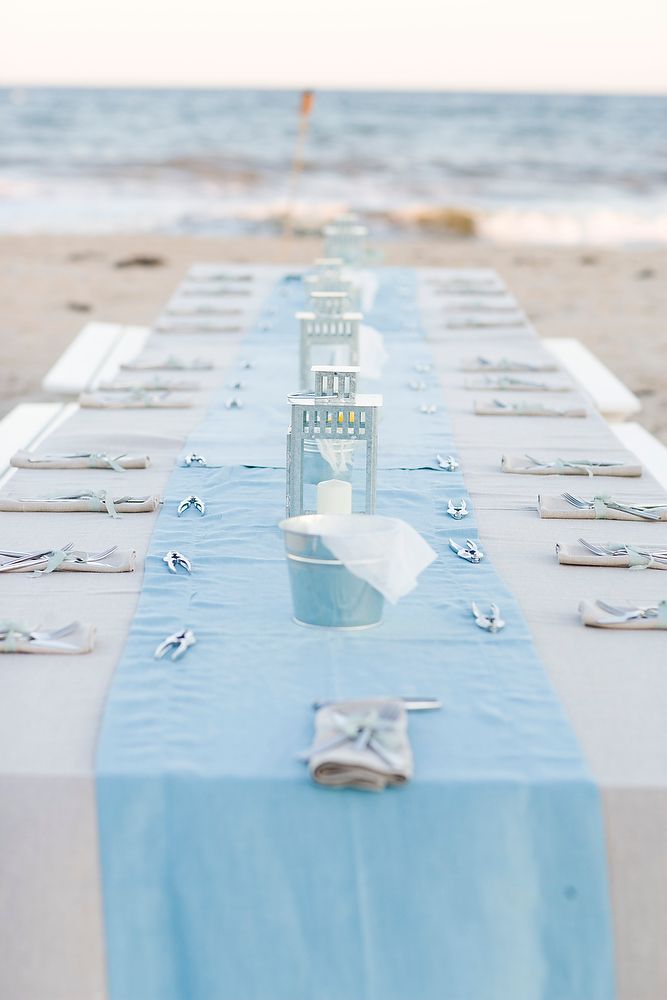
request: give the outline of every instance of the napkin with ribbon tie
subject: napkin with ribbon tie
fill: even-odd
[[[188,408],[193,405],[191,397],[175,396],[168,392],[149,392],[140,389],[124,393],[82,393],[79,398],[79,405],[83,408],[110,409],[179,408]]]
[[[201,383],[192,379],[176,378],[164,379],[157,377],[145,378],[141,382],[116,381],[100,383],[97,388],[103,392],[121,392],[130,393],[134,392],[149,393],[165,393],[183,391],[193,391],[201,389]]]
[[[85,452],[66,454],[37,454],[22,450],[15,453],[10,460],[12,467],[27,469],[101,469],[118,471],[147,468],[150,464],[150,460],[148,456],[124,454],[113,456],[100,452]]]
[[[94,647],[96,629],[93,625],[74,622],[61,628],[50,630],[32,629],[26,625],[13,622],[0,623],[0,653],[57,654],[84,654],[92,651]]]
[[[464,389],[471,390],[517,391],[524,392],[563,392],[571,390],[573,386],[562,383],[548,383],[517,375],[496,374],[494,375],[481,375],[477,377],[469,377],[464,379]]]
[[[539,417],[557,417],[582,418],[587,416],[587,411],[581,406],[554,407],[539,403],[504,402],[499,400],[488,401],[474,401],[474,414],[479,415],[497,415]]]
[[[514,372],[527,374],[531,373],[559,371],[559,366],[552,360],[544,360],[528,362],[510,358],[488,358],[480,356],[464,360],[461,366],[461,371],[466,372]]]
[[[538,495],[538,509],[540,517],[545,518],[568,519],[601,519],[643,521],[647,523],[651,520],[658,522],[667,520],[667,503],[663,506],[659,504],[648,504],[644,501],[622,501],[606,496],[595,496],[590,502],[592,506],[585,508],[580,508],[571,504],[560,495]],[[631,513],[608,506],[608,502],[639,508],[645,506],[656,514],[655,518],[647,519],[638,514]]]
[[[313,744],[301,757],[307,761],[311,777],[319,784],[335,788],[348,787],[372,791],[381,791],[389,785],[402,785],[413,776],[413,759],[407,731],[407,716],[405,706],[400,699],[375,698],[362,700],[334,702],[319,708],[315,717],[315,734]]]
[[[667,547],[651,547],[643,546],[637,547],[625,544],[603,543],[599,547],[608,549],[608,552],[598,554],[592,551],[580,542],[578,545],[570,545],[556,544],[557,557],[560,564],[568,565],[628,568],[632,570],[655,569],[667,570]]]
[[[116,573],[133,572],[136,564],[136,551],[131,549],[119,549],[115,547],[99,553],[69,548],[55,549],[45,553],[39,558],[30,558],[31,553],[12,553],[13,558],[4,557],[0,552],[0,574],[9,573],[32,573],[36,575],[49,575],[53,572],[67,571],[74,572],[105,573]],[[26,561],[19,561],[19,556],[24,556]]]
[[[629,604],[607,605],[600,601],[584,600],[579,604],[579,611],[582,624],[593,627],[617,629],[646,630],[667,630],[667,600],[660,601],[650,609]],[[609,609],[612,605],[617,613],[611,613]]]
[[[23,498],[8,496],[0,497],[0,511],[7,512],[88,512],[105,513],[114,518],[123,513],[135,513],[155,511],[161,502],[158,496],[135,497],[129,496],[114,497],[105,490],[95,491],[90,490],[68,495],[36,498]]]
[[[636,461],[605,462],[587,458],[564,458],[558,457],[549,461],[543,461],[528,455],[511,454],[502,456],[501,463],[501,470],[506,473],[536,475],[556,475],[587,476],[638,477],[642,475],[642,466]]]

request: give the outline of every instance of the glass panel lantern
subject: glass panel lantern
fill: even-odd
[[[291,421],[287,439],[287,517],[305,513],[374,513],[377,471],[378,418],[383,396],[357,393],[357,376],[359,369],[355,366],[321,366],[313,368],[315,391],[290,395]]]
[[[336,315],[340,315],[346,312],[354,311],[354,307],[346,290],[326,291],[316,290],[309,293],[309,302],[310,308],[317,316]]]
[[[359,328],[362,317],[361,313],[344,313],[337,315],[319,315],[313,312],[297,313],[297,318],[300,322],[300,360],[299,367],[300,387],[302,391],[312,390],[314,384],[312,373],[314,366],[331,365],[357,366],[359,361]]]
[[[312,300],[313,293],[345,293],[348,301],[343,311],[355,311],[359,309],[360,300],[359,289],[352,279],[344,276],[341,270],[343,263],[340,259],[323,258],[316,262],[316,269],[314,273],[306,276],[304,280],[306,292],[311,299],[309,306],[314,312],[318,311]]]
[[[362,263],[365,255],[368,230],[363,226],[356,223],[335,223],[325,227],[324,231],[326,256],[341,258],[346,265],[358,265]]]

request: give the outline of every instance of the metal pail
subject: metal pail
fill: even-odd
[[[299,624],[340,629],[365,629],[381,623],[385,598],[372,585],[350,571],[323,543],[322,534],[348,526],[357,533],[364,527],[375,532],[392,528],[390,519],[365,514],[335,515],[306,514],[286,519],[279,524],[284,536],[289,571],[295,621]]]

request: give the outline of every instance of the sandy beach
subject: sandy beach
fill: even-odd
[[[218,239],[181,236],[124,235],[0,236],[0,337],[3,363],[0,369],[0,414],[20,401],[42,399],[40,379],[88,320],[150,324],[192,261],[266,262],[309,261],[321,251],[320,241],[247,238]],[[542,335],[580,338],[642,399],[643,409],[639,420],[667,443],[667,323],[667,250],[642,250],[494,246],[474,240],[388,242],[380,246],[386,263],[397,264],[494,267],[503,276]]]

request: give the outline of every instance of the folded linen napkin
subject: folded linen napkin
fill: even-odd
[[[472,317],[464,319],[452,318],[446,319],[444,326],[448,329],[456,330],[473,329],[510,329],[524,327],[527,325],[526,320],[520,317],[513,319],[502,318],[490,319],[483,319]]]
[[[193,404],[191,398],[174,396],[170,393],[145,393],[140,390],[136,392],[131,392],[126,395],[118,394],[84,393],[79,396],[79,405],[83,408],[108,409],[136,409],[159,408],[190,408]]]
[[[588,476],[638,477],[642,475],[642,468],[640,464],[629,462],[597,462],[591,459],[562,458],[558,457],[549,461],[542,461],[527,455],[510,454],[501,456],[501,470],[506,473],[516,474]]]
[[[499,358],[491,359],[481,356],[476,358],[464,360],[460,370],[466,372],[553,372],[561,369],[552,361],[546,360],[531,362],[525,362],[509,358]]]
[[[464,388],[470,390],[488,390],[534,392],[562,392],[569,391],[572,387],[562,383],[551,384],[517,376],[503,375],[487,375],[482,377],[464,379]]]
[[[584,407],[572,406],[560,408],[547,406],[541,403],[533,403],[505,402],[498,400],[487,401],[474,401],[474,414],[479,415],[504,415],[542,417],[557,417],[582,418],[588,416]]]
[[[190,360],[185,360],[175,356],[171,355],[166,358],[141,361],[137,360],[121,364],[120,368],[123,370],[136,371],[160,371],[164,370],[177,371],[196,371],[211,370],[215,367],[212,361],[206,359],[194,358]]]
[[[69,545],[62,549],[53,549],[36,558],[30,558],[31,553],[12,553],[12,558],[7,554],[0,553],[0,573],[33,573],[37,575],[49,575],[53,572],[67,571],[72,572],[113,573],[134,572],[136,563],[136,551],[131,549],[122,550],[115,547],[98,553],[75,549]],[[20,561],[21,556],[25,557],[25,562]]]
[[[579,610],[582,623],[587,626],[604,628],[621,629],[662,630],[667,629],[667,600],[658,601],[649,612],[642,606],[625,605],[612,602],[609,606],[604,601],[582,600],[579,606]],[[613,614],[607,609],[611,607],[618,612]]]
[[[303,756],[308,762],[310,776],[318,783],[330,787],[349,787],[371,791],[381,791],[389,785],[402,785],[413,776],[413,759],[407,731],[407,713],[403,702],[399,699],[375,698],[331,703],[318,709],[315,716],[315,733],[313,745]]]
[[[241,309],[223,306],[217,303],[189,301],[174,303],[165,310],[165,315],[176,317],[207,316],[237,316],[241,314]]]
[[[50,630],[32,629],[24,625],[12,622],[0,623],[0,653],[59,654],[83,654],[93,651],[96,631],[95,626],[76,622],[58,629]]]
[[[99,383],[98,390],[104,392],[159,392],[192,391],[201,389],[201,383],[195,380],[179,378],[175,379],[164,379],[157,377],[145,378],[139,382],[118,381]]]
[[[12,456],[10,463],[13,467],[27,469],[101,469],[118,471],[147,468],[150,464],[150,458],[146,456],[123,454],[116,456],[111,456],[100,452],[61,454],[36,454],[22,450]]]
[[[231,298],[246,297],[251,296],[251,290],[244,288],[234,288],[227,285],[222,285],[215,281],[208,281],[202,279],[195,284],[184,283],[179,289],[179,296],[185,296],[189,295],[203,298],[214,297],[227,297]]]
[[[0,496],[0,511],[5,512],[88,512],[105,513],[115,517],[122,513],[154,512],[161,502],[159,496],[129,497],[131,496],[113,497],[105,490],[99,491],[85,491],[67,496],[32,498],[23,498],[8,496]]]
[[[185,318],[158,321],[154,327],[155,332],[163,334],[180,334],[184,335],[193,334],[224,334],[241,332],[242,328],[240,325],[224,325],[218,320],[206,321],[204,317],[200,319],[184,317]]]
[[[634,570],[652,569],[667,570],[667,556],[662,556],[667,550],[667,546],[634,546],[616,543],[600,543],[598,547],[611,550],[606,553],[597,554],[580,542],[578,545],[563,545],[557,542],[556,547],[558,562],[563,565],[628,568]],[[662,557],[655,559],[653,553]]]
[[[667,520],[667,505],[620,500],[606,496],[593,497],[589,502],[591,506],[584,508],[580,508],[571,504],[560,495],[538,495],[538,509],[540,517],[545,518],[568,519],[602,519],[640,521],[647,523],[651,520],[658,522]],[[609,502],[637,508],[646,508],[653,511],[656,517],[648,519],[638,514],[630,513],[624,510],[619,510],[609,506]]]

